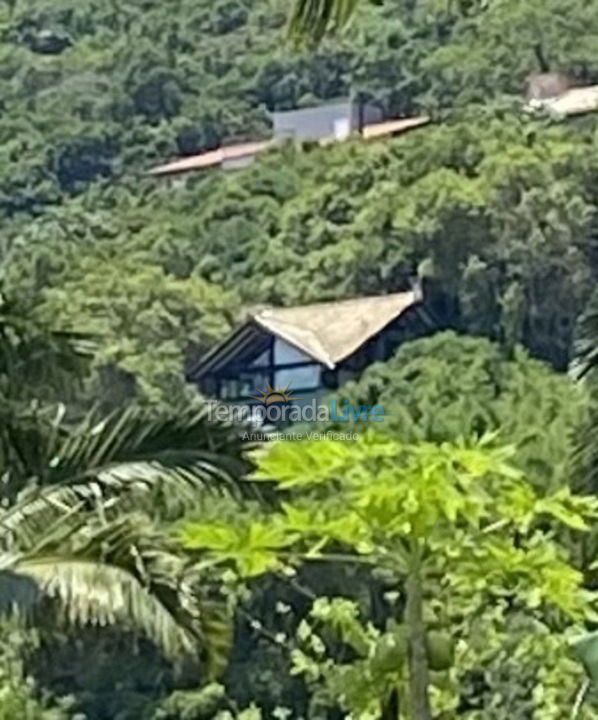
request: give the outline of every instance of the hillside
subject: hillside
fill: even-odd
[[[414,676],[431,699],[435,720],[559,720],[571,716],[585,672],[570,656],[570,641],[595,625],[598,469],[596,367],[598,363],[598,113],[567,119],[524,110],[523,95],[529,73],[560,70],[581,85],[598,82],[598,0],[362,0],[349,27],[317,46],[291,44],[286,29],[289,4],[280,0],[4,0],[0,13],[0,612],[20,608],[28,628],[0,618],[0,720],[430,720],[431,712],[414,712],[405,687]],[[338,392],[359,407],[383,403],[389,421],[353,442],[272,443],[258,453],[239,428],[206,419],[204,399],[183,380],[186,362],[225,336],[251,305],[288,306],[406,290],[416,279],[423,287],[436,333],[402,345],[390,360],[373,364]],[[243,170],[198,172],[172,181],[147,176],[152,165],[238,141],[269,137],[272,111],[312,106],[341,96],[360,96],[392,118],[427,113],[431,124],[399,137],[272,148]],[[598,701],[590,694],[577,719],[594,719]],[[430,665],[420,676],[413,667],[414,646]]]
[[[268,126],[267,110],[293,108],[353,92],[362,92],[376,99],[390,116],[407,114],[416,106],[433,110],[459,107],[472,102],[488,103],[505,93],[520,93],[526,74],[539,69],[538,52],[553,68],[569,70],[587,81],[595,70],[593,56],[598,30],[590,5],[571,2],[564,9],[562,3],[447,2],[400,0],[364,8],[348,33],[316,50],[291,48],[285,41],[285,7],[281,3],[175,0],[165,3],[136,0],[124,4],[103,0],[96,2],[13,0],[2,7],[2,204],[9,214],[24,210],[37,212],[63,195],[84,190],[88,183],[110,177],[124,177],[147,166],[148,161],[210,148],[227,139],[263,135]]]
[[[281,4],[178,0],[170,2],[34,2],[12,2],[2,7],[2,86],[0,202],[4,209],[3,242],[12,259],[5,273],[15,290],[32,298],[41,315],[76,330],[100,332],[106,337],[98,364],[116,365],[138,376],[145,395],[154,399],[183,393],[179,372],[185,354],[214,340],[231,324],[241,303],[260,301],[299,302],[401,288],[420,271],[432,272],[451,299],[448,324],[526,345],[536,354],[563,368],[569,358],[573,326],[595,279],[593,239],[594,118],[555,128],[522,115],[519,99],[526,75],[545,60],[587,82],[594,76],[593,49],[598,46],[598,15],[572,1],[563,12],[562,3],[474,2],[387,2],[381,7],[364,5],[348,32],[316,49],[293,47],[285,41],[285,13]],[[292,108],[359,91],[382,106],[388,117],[425,109],[437,123],[407,138],[319,150],[275,152],[244,172],[197,174],[185,188],[142,177],[153,162],[214,147],[219,142],[268,134],[268,110]],[[537,294],[548,278],[555,288],[549,297]]]

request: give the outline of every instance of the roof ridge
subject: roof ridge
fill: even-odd
[[[377,301],[381,302],[390,298],[403,296],[411,294],[415,296],[418,294],[412,289],[379,295],[370,295],[336,299],[306,303],[305,304],[288,306],[277,306],[271,305],[267,306],[263,306],[257,310],[249,311],[251,316],[255,318],[263,313],[272,312],[276,313],[287,311],[294,311],[321,306],[326,306],[353,303],[360,303],[368,301]]]

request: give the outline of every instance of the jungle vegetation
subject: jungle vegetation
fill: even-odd
[[[397,0],[304,4],[337,19],[303,26],[318,43],[293,42],[288,4],[273,0],[4,0],[0,16],[0,720],[338,720],[553,720],[594,718],[598,708],[593,692],[575,706],[586,673],[571,651],[573,639],[596,628],[598,576],[598,290],[598,117],[569,119],[527,113],[521,100],[527,75],[546,69],[568,72],[581,84],[598,81],[598,2],[594,0]],[[355,443],[282,441],[255,446],[241,429],[210,421],[203,397],[185,383],[184,364],[230,331],[249,304],[288,305],[404,290],[416,279],[423,285],[437,324],[427,336],[405,343],[387,363],[373,365],[338,393],[359,403],[383,403],[390,417],[376,433],[359,427]],[[171,183],[146,176],[158,162],[270,134],[270,113],[357,94],[379,105],[389,117],[427,113],[432,124],[403,137],[322,147],[284,145],[240,171],[196,173]]]

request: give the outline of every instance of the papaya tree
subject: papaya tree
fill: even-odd
[[[369,718],[394,694],[391,716],[416,720],[430,720],[441,712],[458,712],[465,672],[475,670],[495,632],[507,633],[517,617],[526,619],[520,646],[528,642],[535,653],[532,627],[542,627],[551,633],[540,654],[566,658],[566,638],[590,617],[594,595],[583,587],[583,576],[570,562],[559,532],[584,532],[598,511],[597,500],[574,495],[565,487],[544,496],[509,462],[514,449],[494,447],[494,437],[487,436],[475,443],[401,443],[390,437],[367,433],[352,442],[332,439],[276,442],[257,451],[253,481],[275,484],[281,494],[278,508],[260,518],[240,518],[234,525],[221,523],[186,523],[179,534],[185,547],[206,561],[235,569],[241,576],[254,577],[270,572],[293,572],[303,563],[362,564],[388,577],[396,586],[395,615],[384,631],[360,620],[356,608],[344,600],[315,599],[310,620],[336,629],[349,653],[349,661],[341,671],[324,661],[329,645],[314,636],[309,620],[300,627],[299,640],[311,642],[327,671],[319,674],[335,686],[327,689],[354,717]],[[562,717],[565,708],[572,704],[580,670],[572,663],[560,668],[558,680],[553,675],[549,705],[537,700],[546,717]],[[309,663],[308,655],[296,646],[294,651],[298,672],[318,674]],[[472,712],[462,717],[483,717]]]

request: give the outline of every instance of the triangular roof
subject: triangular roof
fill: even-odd
[[[366,297],[285,308],[269,308],[251,313],[249,320],[231,335],[202,358],[190,374],[196,379],[225,365],[244,347],[261,331],[281,338],[310,357],[332,369],[421,299],[417,290],[387,295]]]

